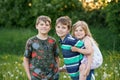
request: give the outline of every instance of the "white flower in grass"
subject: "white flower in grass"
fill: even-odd
[[[103,67],[104,70],[106,70],[106,67]]]
[[[98,74],[99,73],[95,72],[95,76],[98,76]]]
[[[18,69],[18,67],[15,67],[15,69]]]
[[[6,75],[3,75],[3,77],[6,77]]]
[[[14,75],[12,74],[9,76],[14,77]]]
[[[107,77],[108,76],[106,72],[104,72],[103,75],[103,79],[106,79]]]
[[[63,78],[67,78],[66,74],[65,76],[64,74]]]
[[[119,76],[120,74],[118,73],[117,75]]]
[[[106,68],[108,64],[105,64]]]
[[[6,65],[6,63],[2,64],[5,65]]]
[[[114,72],[118,74],[118,70],[114,70]]]
[[[16,79],[18,79],[18,76],[16,76]]]
[[[15,71],[18,72],[19,72],[19,70]]]
[[[19,63],[17,62],[16,60],[15,64]]]
[[[108,77],[111,77],[111,74],[108,74]]]
[[[70,78],[70,76],[67,77]]]
[[[9,72],[8,70],[8,74],[11,74],[10,70]]]
[[[116,71],[118,68],[119,67],[115,67]]]
[[[22,72],[19,73],[22,75]]]

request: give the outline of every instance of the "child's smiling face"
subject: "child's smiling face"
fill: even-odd
[[[67,25],[64,25],[60,23],[58,23],[55,28],[56,30],[57,35],[63,40],[67,34],[68,34],[70,30],[69,30]]]
[[[85,32],[83,28],[79,26],[79,27],[76,28],[74,32],[74,36],[79,39],[83,39],[85,36]]]
[[[43,34],[47,34],[50,30],[51,29],[50,24],[48,21],[45,22],[41,20],[37,26],[36,25],[36,29],[38,29],[39,33]]]

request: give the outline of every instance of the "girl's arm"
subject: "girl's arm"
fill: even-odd
[[[84,40],[85,49],[81,49],[76,47],[72,47],[71,51],[72,49],[72,51],[81,53],[85,55],[86,57],[87,55],[88,63],[86,67],[85,74],[83,75],[88,75],[90,70],[90,68],[92,61],[93,52],[94,52],[92,47],[92,43],[90,39],[91,38],[86,37]]]
[[[89,54],[93,53],[93,50],[91,41],[88,37],[84,39],[84,41],[85,49],[78,48],[73,46],[71,49],[73,52],[78,52],[84,54]]]
[[[24,63],[24,67],[29,80],[31,80],[30,72],[29,67],[29,59],[25,57],[24,57],[23,61]]]

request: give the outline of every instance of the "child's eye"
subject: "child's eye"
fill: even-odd
[[[66,27],[62,27],[62,29],[66,29]]]
[[[40,24],[42,26],[45,24]]]
[[[76,33],[78,30],[75,30]]]
[[[79,30],[81,32],[84,30]]]
[[[56,28],[60,28],[60,26],[56,26]]]
[[[46,24],[46,26],[49,26],[49,24]]]

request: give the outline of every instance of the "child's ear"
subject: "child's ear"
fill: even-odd
[[[38,29],[38,25],[34,26],[37,28],[35,29]]]

